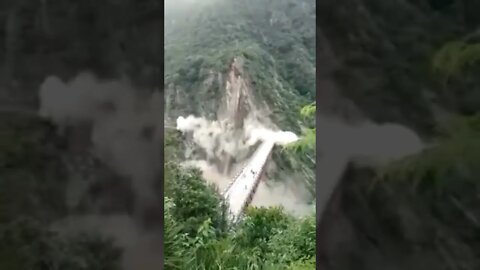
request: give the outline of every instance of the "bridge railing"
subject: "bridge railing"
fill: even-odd
[[[233,219],[238,219],[246,206],[251,202],[256,191],[258,187],[260,180],[265,168],[265,166],[273,149],[274,145],[272,144],[268,150],[265,156],[259,160],[255,158],[260,152],[264,148],[261,148],[255,153],[250,162],[262,162],[259,169],[254,175],[253,184],[247,194],[246,198],[241,204],[239,210],[238,208],[238,213],[233,213],[229,211]],[[231,196],[232,192],[228,192],[234,184],[241,180],[238,178],[246,173],[245,169],[251,164],[249,163],[245,166],[244,166],[225,190],[224,195],[226,198]],[[263,144],[259,147],[265,147]]]
[[[236,181],[240,175],[242,175],[243,172],[247,166],[245,166],[247,165],[243,166],[241,170],[238,171],[236,175],[232,179],[224,190],[223,189],[222,195],[225,195],[227,192]]]

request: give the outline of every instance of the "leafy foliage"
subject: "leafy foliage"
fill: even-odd
[[[291,149],[297,152],[301,152],[303,153],[307,151],[307,150],[311,150],[315,149],[316,143],[316,129],[314,126],[313,128],[309,128],[304,130],[303,133],[303,137],[301,138],[297,141],[288,145],[287,144],[287,149]],[[307,105],[302,108],[300,112],[301,115],[306,118],[310,118],[314,117],[316,110],[316,105],[315,103],[313,104]]]
[[[199,227],[195,237],[166,234],[166,243],[178,253],[166,252],[166,262],[174,269],[200,269],[204,270],[239,269],[314,269],[315,247],[315,226],[305,226],[305,221],[297,221],[290,217],[288,218],[276,209],[263,209],[261,210],[251,210],[244,221],[233,231],[226,235],[220,237],[216,236],[215,229],[209,219],[205,220]],[[283,241],[284,236],[291,240],[296,239],[294,243]],[[271,222],[283,220],[279,226]],[[289,252],[288,248],[294,246],[293,254]],[[250,216],[253,212],[255,216]],[[315,220],[312,215],[311,220]]]
[[[225,82],[223,77],[234,57],[243,59],[245,78],[255,96],[251,99],[268,107],[272,113],[269,118],[282,129],[300,133],[302,126],[311,125],[311,119],[301,119],[296,108],[312,102],[315,98],[314,64],[315,60],[314,1],[270,0],[255,1],[212,0],[176,9],[170,5],[165,15],[165,73],[166,117],[175,117],[191,113],[209,118],[215,118],[220,102]],[[165,165],[165,187],[169,210],[165,212],[167,243],[172,249],[167,258],[171,269],[190,269],[207,270],[234,269],[243,270],[266,269],[314,269],[314,252],[309,247],[315,247],[315,229],[305,225],[303,220],[292,217],[279,208],[248,208],[242,221],[238,225],[227,224],[224,203],[217,190],[206,184],[199,171],[175,165],[181,157],[182,147],[181,139],[171,132],[166,139],[165,150],[166,160],[172,161]],[[314,183],[312,152],[296,153],[276,150],[272,155],[279,167],[289,172],[294,167],[305,176],[307,183]],[[287,236],[291,239],[299,238],[296,243],[287,243],[279,239]],[[285,248],[293,246],[297,249],[290,256]]]
[[[171,198],[174,206],[171,211],[176,220],[182,224],[182,232],[192,235],[196,235],[199,226],[209,219],[213,226],[219,230],[219,234],[224,229],[225,223],[224,217],[226,207],[213,185],[206,186],[199,169],[193,168],[187,168],[183,169],[172,163],[166,163],[165,168],[166,173],[165,182],[170,182],[172,189],[164,195]]]
[[[427,149],[416,156],[403,159],[388,166],[380,173],[380,178],[401,179],[411,179],[417,186],[427,180],[431,181],[436,190],[442,192],[447,185],[446,181],[451,178],[465,177],[470,178],[479,172],[478,168],[480,157],[480,114],[471,116],[455,115],[446,124],[439,126],[437,133],[437,137]],[[474,45],[468,45],[462,41],[447,43],[437,54],[434,59],[433,64],[434,68],[444,73],[446,77],[457,75],[466,67],[480,59],[480,48],[478,44]]]
[[[167,97],[177,91],[177,97],[167,98],[167,107],[173,110],[179,110],[183,113],[192,113],[209,116],[216,113],[218,98],[222,94],[220,90],[223,85],[215,83],[207,88],[204,82],[213,74],[224,73],[234,56],[245,59],[245,67],[255,96],[270,106],[274,122],[284,129],[299,131],[296,112],[292,109],[315,99],[314,67],[315,55],[314,10],[314,1],[293,1],[289,0],[273,1],[248,1],[240,3],[232,0],[220,0],[211,5],[203,5],[195,6],[195,10],[188,10],[166,15],[165,38],[165,85]],[[193,102],[201,96],[203,102]],[[179,92],[183,95],[178,99]]]
[[[270,241],[272,236],[286,229],[290,221],[288,216],[283,213],[282,209],[276,208],[251,208],[246,210],[246,216],[237,232],[235,236],[236,241],[241,247],[258,250],[261,254],[265,254],[268,249],[268,244]]]
[[[183,260],[182,256],[183,248],[184,243],[186,239],[186,234],[182,233],[182,227],[180,223],[176,221],[174,217],[172,212],[175,206],[171,199],[165,196],[164,203],[164,257],[165,258],[164,263],[165,269],[173,269],[171,270],[182,269],[178,266],[181,265]]]
[[[469,259],[458,258],[453,249],[448,249],[445,253],[466,265],[478,266],[478,249],[480,245],[478,241],[478,235],[480,212],[477,206],[480,202],[478,195],[480,188],[478,177],[480,173],[480,116],[458,116],[438,130],[438,137],[421,153],[390,164],[381,170],[374,186],[370,185],[370,196],[378,198],[371,203],[382,204],[386,206],[378,206],[376,211],[388,225],[392,233],[401,239],[409,233],[405,231],[414,228],[425,230],[425,234],[421,236],[424,242],[433,248],[438,241],[444,241],[444,236],[440,237],[434,233],[430,234],[426,231],[435,231],[439,228],[448,228],[449,232],[447,238],[457,243],[454,246],[463,245],[465,250],[470,250],[473,257]],[[399,207],[408,208],[413,215],[410,220],[415,220],[415,223],[402,223],[403,216],[393,209]]]
[[[444,190],[447,181],[453,177],[453,174],[460,174],[466,176],[472,176],[479,173],[478,168],[480,157],[480,116],[473,116],[471,117],[456,117],[447,124],[439,129],[439,137],[430,146],[420,154],[392,163],[383,170],[380,175],[380,179],[408,179],[414,182],[417,186],[427,181],[439,190]]]
[[[232,269],[245,270],[276,269],[315,269],[315,219],[314,215],[301,219],[297,219],[287,214],[280,208],[247,208],[244,219],[237,225],[227,223],[225,212],[225,205],[216,189],[206,184],[198,170],[174,165],[173,160],[165,165],[165,185],[170,187],[166,194],[165,203],[165,263],[166,269],[190,269],[209,270]]]
[[[464,41],[454,41],[446,43],[434,56],[433,61],[433,67],[435,71],[443,75],[447,79],[453,76],[457,76],[466,68],[476,63],[480,60],[480,44],[478,43],[471,44]]]
[[[287,265],[291,263],[295,263],[307,261],[316,256],[316,222],[315,217],[312,215],[297,220],[291,224],[284,230],[279,232],[270,240],[269,245],[271,254],[273,255],[271,259],[272,260],[279,264],[283,264]],[[283,253],[282,250],[288,250],[288,253]]]

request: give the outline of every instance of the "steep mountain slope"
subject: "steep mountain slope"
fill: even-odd
[[[315,100],[315,34],[314,30],[315,6],[314,1],[242,1],[215,0],[191,3],[187,1],[173,2],[166,6],[165,29],[165,81],[166,119],[167,125],[173,126],[177,117],[191,114],[212,121],[220,121],[226,136],[236,144],[246,140],[245,131],[253,126],[259,126],[271,129],[292,131],[300,135],[303,128],[313,123],[298,116],[301,107]],[[291,176],[307,183],[312,191],[314,179],[312,153],[305,155],[285,154],[276,149],[274,156],[278,169],[274,178],[280,179],[278,172],[287,172]],[[241,163],[249,154],[236,154],[233,163]],[[201,153],[187,157],[193,159],[205,158]],[[219,154],[215,163],[228,159]],[[223,164],[220,170],[228,172]],[[292,175],[295,166],[297,176]],[[234,146],[240,150],[243,146]]]
[[[232,1],[206,1],[205,7],[189,6],[192,10],[172,19],[166,13],[165,26],[165,77],[166,97],[168,107],[167,112],[171,116],[171,111],[183,106],[183,114],[193,113],[212,117],[216,116],[216,109],[221,101],[218,97],[223,96],[222,89],[225,89],[225,74],[234,57],[244,58],[247,79],[254,90],[255,98],[267,103],[273,112],[273,119],[281,128],[298,130],[297,117],[298,107],[304,103],[313,101],[315,96],[314,79],[315,70],[314,7],[311,1],[301,1],[297,4],[293,1],[279,1],[272,4],[268,1],[239,3]],[[182,16],[188,16],[188,20],[183,20]],[[274,114],[282,110],[284,114]],[[220,78],[212,80],[213,75]],[[290,113],[290,119],[285,113]]]

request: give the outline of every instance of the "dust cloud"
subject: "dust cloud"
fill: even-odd
[[[287,182],[276,183],[270,186],[266,182],[262,181],[259,185],[256,193],[252,200],[251,205],[259,207],[265,207],[282,206],[286,212],[299,217],[307,215],[315,212],[315,206],[306,203],[306,198],[312,197],[308,190],[297,183]]]
[[[254,146],[263,141],[271,141],[279,145],[285,145],[298,140],[298,136],[292,132],[284,131],[276,131],[265,127],[259,122],[252,118],[245,119],[244,123],[244,127],[241,131],[234,132],[231,125],[226,121],[210,121],[204,118],[190,115],[186,117],[181,116],[177,118],[177,129],[185,133],[189,133],[194,142],[205,152],[207,156],[207,160],[187,160],[183,164],[186,166],[193,166],[202,170],[203,176],[208,183],[215,184],[221,192],[225,190],[235,176],[246,164],[251,156]],[[297,183],[276,182],[271,181],[269,186],[265,182],[261,182],[252,201],[252,205],[260,207],[281,206],[287,211],[296,215],[302,215],[310,213],[314,210],[312,206],[306,203],[306,199],[309,195],[307,190]],[[208,160],[225,160],[225,154],[235,159],[235,168],[228,174],[222,173],[215,164],[215,162],[209,162]]]
[[[241,149],[249,148],[261,141],[271,141],[279,145],[285,145],[298,140],[298,136],[292,132],[286,131],[276,131],[265,128],[258,122],[248,119],[245,121],[245,125],[242,133],[232,138],[233,132],[231,125],[227,122],[219,121],[209,121],[206,119],[190,115],[186,117],[181,116],[177,118],[177,130],[184,132],[192,132],[194,142],[204,149],[209,156],[215,156],[214,150],[218,148],[221,152],[225,152],[232,156],[236,155]]]
[[[114,216],[108,215],[73,215],[53,226],[61,231],[73,233],[80,230],[91,230],[114,238],[115,243],[124,250],[123,265],[124,270],[139,269],[162,269],[158,259],[161,243],[159,237],[161,231],[150,232],[144,229],[145,215],[148,209],[160,207],[162,202],[154,192],[153,185],[163,166],[160,162],[161,149],[163,144],[161,130],[163,122],[159,116],[163,108],[161,93],[141,95],[133,87],[127,79],[113,80],[100,80],[90,73],[85,72],[66,82],[54,76],[47,77],[39,88],[39,98],[40,102],[39,115],[52,121],[64,134],[68,129],[84,128],[86,124],[91,128],[90,139],[94,154],[117,173],[130,180],[135,196],[135,207],[133,215]],[[67,203],[71,204],[79,199],[67,198]],[[75,198],[82,195],[76,193]]]
[[[99,158],[111,166],[118,172],[127,177],[132,179],[132,184],[140,197],[151,197],[149,185],[160,167],[159,162],[159,156],[162,144],[158,131],[163,123],[158,116],[158,111],[162,108],[160,101],[156,95],[145,98],[136,95],[128,81],[100,81],[89,73],[82,73],[72,80],[65,83],[55,76],[48,77],[40,87],[39,95],[40,103],[39,115],[49,119],[62,130],[84,124],[92,125],[91,139],[95,153]]]
[[[379,125],[370,121],[366,121],[356,124],[348,124],[340,119],[332,117],[320,116],[316,124],[318,130],[320,130],[320,138],[317,142],[317,154],[320,157],[317,162],[318,172],[317,179],[321,187],[317,192],[317,200],[319,200],[320,209],[317,209],[321,215],[329,199],[342,176],[349,162],[353,162],[354,165],[361,166],[366,166],[375,168],[386,165],[389,162],[415,154],[423,150],[426,146],[415,132],[403,126],[391,123]]]
[[[180,165],[187,167],[194,167],[198,168],[202,171],[202,175],[205,180],[208,184],[212,184],[216,186],[219,192],[224,191],[228,186],[231,178],[226,177],[223,173],[218,170],[217,167],[211,164],[204,160],[187,160]]]

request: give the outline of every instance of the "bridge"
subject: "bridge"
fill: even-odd
[[[252,200],[258,186],[266,165],[274,146],[274,143],[270,141],[264,141],[257,149],[245,167],[233,179],[225,190],[223,195],[229,206],[229,216],[231,221],[236,222],[242,214],[244,209]]]
[[[275,131],[262,128],[258,128],[250,131],[248,144],[260,141],[261,143],[256,150],[248,162],[232,180],[224,191],[223,196],[228,204],[229,210],[229,217],[231,221],[235,222],[239,219],[243,212],[245,207],[251,202],[256,191],[268,160],[275,144],[285,145],[297,141],[298,137],[293,132],[287,131]],[[195,121],[196,118],[191,114],[188,118],[180,117],[177,118],[177,125],[176,129],[181,131],[182,133],[194,131]],[[172,127],[165,125],[166,129]]]

